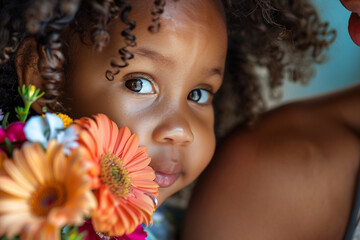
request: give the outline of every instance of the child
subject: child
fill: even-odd
[[[291,1],[283,3],[262,1],[223,3],[217,0],[189,0],[167,1],[164,9],[165,1],[136,0],[126,3],[122,1],[47,1],[1,1],[1,59],[4,63],[1,73],[1,108],[5,113],[18,103],[13,98],[17,84],[35,84],[46,92],[44,99],[33,106],[38,114],[45,106],[50,111],[64,111],[74,118],[100,113],[106,114],[119,125],[125,125],[140,136],[140,144],[145,145],[152,160],[151,165],[156,173],[156,182],[160,185],[159,204],[171,195],[195,180],[212,158],[215,146],[214,123],[214,111],[222,116],[228,111],[236,112],[224,102],[229,98],[233,101],[241,121],[252,119],[253,113],[262,109],[260,89],[253,70],[257,65],[268,69],[271,89],[278,87],[284,74],[289,73],[294,80],[303,80],[305,72],[302,68],[312,61],[320,61],[321,50],[328,45],[326,24],[321,23],[311,5],[303,1]],[[225,74],[224,92],[218,95],[213,108],[212,99],[221,86]],[[224,123],[218,118],[219,126]],[[287,64],[295,58],[294,64]],[[226,56],[228,61],[225,69]]]
[[[251,130],[238,127],[227,136],[219,147],[211,164],[205,171],[197,185],[190,203],[184,229],[184,239],[274,239],[278,240],[293,239],[317,240],[322,239],[353,239],[354,229],[358,222],[360,197],[359,168],[360,164],[360,85],[325,96],[286,105],[265,114],[259,123]],[[349,25],[350,34],[358,44],[359,20],[357,14],[353,13]],[[344,1],[344,6],[359,14],[360,1]]]

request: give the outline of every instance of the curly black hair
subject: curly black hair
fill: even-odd
[[[273,97],[277,97],[285,80],[301,83],[306,83],[313,72],[312,63],[322,63],[325,59],[323,52],[337,36],[335,30],[329,29],[327,22],[321,22],[316,10],[310,2],[305,0],[252,0],[248,1],[224,0],[224,5],[226,13],[229,38],[229,43],[226,67],[226,73],[223,86],[214,103],[217,116],[230,120],[235,118],[236,122],[251,124],[255,122],[260,113],[266,109],[262,88],[265,86]],[[229,122],[217,117],[219,131],[223,131],[232,126]],[[261,75],[258,73],[266,73]]]
[[[328,30],[328,23],[321,22],[313,5],[306,0],[222,0],[227,20],[227,28],[229,42],[224,83],[214,100],[217,133],[224,133],[231,125],[228,119],[236,119],[235,123],[253,123],[259,113],[265,110],[265,103],[263,99],[261,86],[268,86],[270,92],[275,94],[283,84],[284,79],[302,83],[307,80],[312,71],[311,64],[323,62],[324,58],[323,52],[335,38],[335,30]],[[124,38],[126,46],[118,50],[121,62],[111,61],[109,65],[110,69],[104,73],[109,81],[113,80],[115,75],[119,73],[121,68],[126,67],[134,56],[127,48],[136,45],[136,37],[131,32],[136,26],[135,21],[127,18],[132,6],[129,2],[116,0],[0,0],[0,97],[1,95],[0,108],[4,111],[10,111],[17,105],[21,105],[16,97],[17,79],[14,62],[14,55],[26,38],[31,37],[36,39],[39,56],[38,69],[45,82],[44,86],[46,104],[52,111],[63,111],[62,105],[59,101],[64,81],[65,47],[61,37],[65,30],[69,27],[77,32],[83,37],[89,33],[95,50],[101,51],[108,42],[110,37],[107,31],[107,24],[117,16],[127,27],[120,32]],[[155,33],[159,29],[166,0],[154,0],[154,6],[152,10],[153,19],[148,30]],[[259,76],[258,69],[264,69],[265,76]]]

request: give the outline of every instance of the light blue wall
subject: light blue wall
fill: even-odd
[[[331,27],[336,29],[337,33],[337,38],[334,43],[330,46],[327,56],[327,61],[321,65],[316,66],[316,73],[307,86],[304,87],[288,83],[286,84],[283,94],[283,101],[287,102],[298,98],[302,98],[315,95],[321,93],[327,92],[356,84],[360,84],[360,47],[356,46],[350,39],[347,28],[348,19],[351,13],[344,8],[343,7],[339,0],[313,0],[322,19],[329,21]]]

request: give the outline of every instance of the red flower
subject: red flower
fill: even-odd
[[[24,133],[24,130],[23,130],[26,123],[24,122],[13,122],[7,127],[5,131],[6,131],[7,139],[8,137],[10,141],[15,142],[22,142],[27,140]]]
[[[4,143],[6,137],[6,133],[4,129],[0,128],[0,144],[3,143]]]
[[[112,240],[143,240],[147,237],[147,233],[144,231],[142,226],[138,225],[134,232],[130,234],[124,234],[123,236],[111,237],[109,238]],[[93,228],[91,220],[89,219],[80,227],[79,228],[79,233],[86,231],[88,232],[87,236],[82,240],[99,240],[108,239],[104,237],[102,239],[102,235],[101,233],[97,234]]]
[[[0,129],[0,144],[5,142],[5,138],[7,138],[12,142],[23,142],[27,140],[23,130],[26,123],[22,122],[13,122],[4,130],[5,129]]]

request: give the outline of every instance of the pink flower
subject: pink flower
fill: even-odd
[[[26,135],[25,137],[24,131],[25,123],[23,122],[13,122],[5,129],[6,135],[7,138],[12,142],[22,142],[27,140]],[[0,138],[0,144],[1,142],[1,136]]]
[[[6,135],[6,133],[4,129],[0,128],[0,144],[3,143],[4,143]]]
[[[82,240],[102,240],[107,239],[109,238],[103,237],[102,239],[101,234],[102,233],[97,234],[94,230],[91,220],[89,219],[80,227],[79,228],[79,233],[86,231],[88,232],[87,236]],[[142,226],[138,225],[134,232],[130,234],[125,234],[121,236],[114,237],[110,237],[111,240],[143,240],[147,237],[147,233],[144,231]]]

